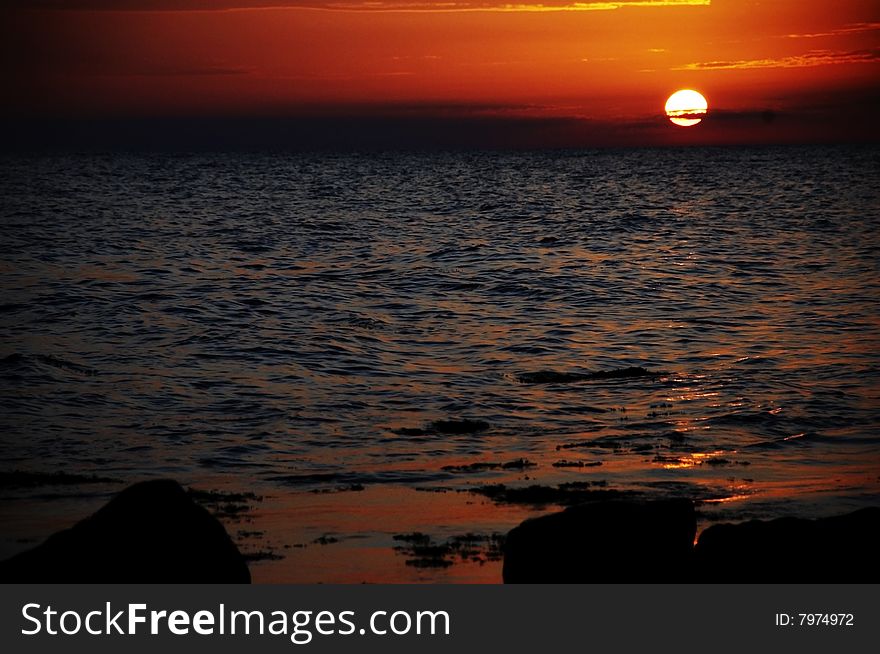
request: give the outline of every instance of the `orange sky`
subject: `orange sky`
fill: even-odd
[[[616,131],[623,142],[667,143],[686,138],[710,142],[795,141],[878,138],[874,125],[880,77],[880,4],[873,0],[661,0],[511,4],[487,0],[439,2],[420,0],[339,1],[233,0],[25,0],[4,4],[4,75],[10,88],[5,115],[82,117],[229,116],[341,116],[397,118],[542,120],[556,127],[550,145],[564,144],[567,132],[575,145],[588,143],[600,124]],[[709,98],[710,118],[686,137],[659,120],[667,95],[681,87],[697,88]]]

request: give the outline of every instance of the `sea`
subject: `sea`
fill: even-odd
[[[575,496],[689,497],[697,501],[702,522],[836,514],[880,503],[880,149],[872,145],[532,151],[313,153],[143,153],[4,155],[0,160],[0,407],[0,495],[4,496],[0,553],[8,555],[85,516],[126,483],[160,476],[251,503],[224,516],[230,532],[251,554],[256,578],[263,581],[493,581],[500,565],[490,551],[419,562],[405,546],[422,536],[443,543],[495,538],[524,518],[559,509]]]

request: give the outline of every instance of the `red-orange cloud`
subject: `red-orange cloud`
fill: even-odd
[[[391,11],[456,12],[480,11],[491,12],[590,11],[613,10],[628,7],[653,7],[709,6],[712,0],[549,0],[538,2],[506,2],[502,0],[275,0],[58,0],[35,0],[26,2],[11,2],[12,6],[27,9],[125,11],[195,11],[300,8],[344,11],[387,12]]]

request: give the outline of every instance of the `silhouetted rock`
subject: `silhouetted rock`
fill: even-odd
[[[550,384],[571,383],[583,381],[596,381],[614,379],[624,379],[650,377],[657,377],[660,373],[650,371],[641,367],[629,367],[618,369],[582,373],[547,371],[539,371],[522,373],[516,377],[521,383],[530,384]]]
[[[121,492],[93,515],[79,522],[71,528],[52,535],[43,544],[0,563],[0,581],[7,583],[250,583],[250,574],[244,559],[219,522],[191,499],[180,485],[170,480],[156,480],[134,484]]]
[[[509,532],[504,549],[503,578],[506,583],[598,583],[621,582],[675,582],[687,576],[691,560],[696,524],[693,504],[687,500],[636,501],[610,500],[574,506],[561,512],[527,520]]]
[[[814,520],[794,518],[782,518],[769,521],[753,521],[737,524],[720,524],[712,526],[702,532],[695,548],[695,576],[698,581],[711,582],[764,583],[875,583],[880,581],[878,554],[880,550],[880,507],[870,507],[846,515]]]

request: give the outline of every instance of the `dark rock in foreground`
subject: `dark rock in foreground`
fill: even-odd
[[[655,377],[660,374],[641,367],[630,367],[618,369],[580,373],[549,371],[539,371],[522,373],[516,377],[521,383],[530,384],[554,384],[571,383],[583,381],[594,381],[651,377]]]
[[[250,583],[250,574],[244,559],[219,522],[191,499],[180,485],[170,480],[156,480],[134,484],[121,492],[93,515],[79,522],[71,528],[52,535],[43,544],[0,563],[0,582],[7,583]]]
[[[704,530],[694,548],[695,517],[692,503],[686,500],[644,502],[615,500],[594,502],[572,507],[562,512],[527,520],[508,534],[502,575],[506,583],[696,582],[704,583],[878,583],[880,572],[877,554],[880,549],[880,507],[867,508],[845,515],[813,520],[794,518],[715,525]]]
[[[503,573],[504,583],[598,583],[621,582],[675,582],[687,577],[691,561],[696,525],[693,503],[687,500],[636,501],[612,500],[574,506],[561,512],[527,520],[509,532],[506,540]]]
[[[784,518],[768,521],[753,521],[737,524],[717,524],[703,531],[695,548],[695,580],[706,582],[767,583],[874,583],[880,581],[878,557],[880,550],[880,507],[870,507],[845,515],[815,520]]]

